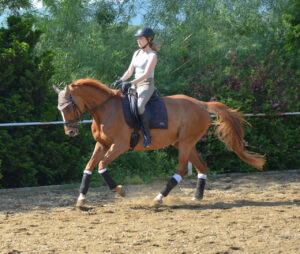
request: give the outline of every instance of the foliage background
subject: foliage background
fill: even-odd
[[[148,1],[140,0],[112,1],[58,0],[31,1],[3,0],[0,4],[0,17],[10,16],[0,31],[0,122],[55,121],[61,118],[56,108],[56,96],[51,89],[51,84],[62,83],[62,88],[76,78],[93,77],[108,85],[124,73],[136,48],[134,34],[141,24],[153,27],[156,32],[156,39],[162,46],[156,71],[156,84],[162,96],[183,93],[204,101],[220,101],[233,108],[240,108],[243,113],[266,113],[268,117],[247,117],[253,128],[247,127],[244,143],[247,149],[268,155],[265,170],[279,170],[300,168],[300,134],[299,116],[280,116],[281,112],[300,112],[299,98],[300,80],[299,70],[300,12],[299,0],[251,0],[247,1],[227,0],[185,0]],[[15,187],[78,182],[94,147],[89,125],[81,126],[81,136],[72,139],[65,136],[61,126],[0,128],[0,187]],[[158,151],[125,153],[109,166],[112,176],[120,183],[137,183],[150,181],[155,177],[168,177],[176,170],[177,150],[170,147]],[[210,174],[226,172],[247,172],[256,170],[238,159],[233,153],[224,149],[224,145],[215,138],[213,127],[197,145],[198,152],[208,162]],[[35,9],[36,2],[43,3],[43,10]],[[96,173],[93,179],[99,183],[103,182]]]

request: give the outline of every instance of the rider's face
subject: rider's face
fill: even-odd
[[[142,48],[148,43],[147,39],[145,38],[147,37],[139,36],[138,35],[137,42],[139,47]]]

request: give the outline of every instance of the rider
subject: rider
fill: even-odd
[[[139,116],[141,121],[144,138],[144,147],[149,147],[152,141],[150,136],[149,127],[149,122],[147,114],[145,111],[145,105],[149,100],[153,93],[154,89],[154,72],[157,61],[157,56],[156,52],[160,49],[160,46],[153,42],[154,37],[155,33],[150,27],[145,27],[138,30],[135,35],[137,37],[137,42],[140,49],[134,52],[131,62],[128,69],[123,75],[120,80],[116,80],[111,87],[115,88],[122,84],[122,90],[127,91],[130,87],[136,90],[138,97],[137,103]],[[135,75],[134,79],[130,82],[123,82],[131,77],[135,70]]]

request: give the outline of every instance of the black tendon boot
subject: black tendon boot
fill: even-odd
[[[149,126],[149,120],[146,112],[142,113],[144,114],[139,115],[141,120],[142,127],[144,138],[144,147],[149,147],[152,142],[152,140],[150,135]]]
[[[196,192],[194,198],[196,200],[201,200],[203,199],[204,191],[206,180],[207,179],[203,179],[199,178],[197,180]]]

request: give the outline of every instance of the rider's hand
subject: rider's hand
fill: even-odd
[[[131,87],[132,83],[130,82],[122,82],[122,92],[125,93],[129,91],[127,90]]]
[[[119,85],[120,86],[122,84],[122,80],[116,80],[111,86],[112,89],[117,89]]]

